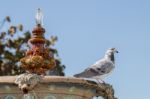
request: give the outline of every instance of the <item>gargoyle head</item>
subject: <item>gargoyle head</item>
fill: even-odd
[[[15,81],[16,84],[18,84],[18,87],[22,90],[25,95],[26,93],[27,95],[28,91],[33,90],[33,89],[41,80],[42,79],[40,75],[35,74],[25,73],[26,74],[22,74],[17,77]]]

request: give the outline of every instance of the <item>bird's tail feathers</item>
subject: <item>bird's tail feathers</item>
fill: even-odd
[[[78,74],[73,75],[75,76],[73,77],[84,78],[89,78],[87,73],[86,72],[82,72]]]

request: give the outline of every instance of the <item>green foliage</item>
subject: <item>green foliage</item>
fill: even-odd
[[[17,25],[10,25],[12,26],[8,27],[8,30],[2,31],[1,30],[4,24],[8,22],[11,23],[11,20],[9,16],[5,16],[7,17],[0,23],[1,28],[0,29],[0,75],[17,75],[22,73],[25,72],[19,65],[20,65],[19,60],[24,57],[26,50],[29,49],[29,45],[27,44],[29,39],[30,39],[31,35],[32,34],[28,31],[23,31],[23,26],[24,25],[20,24],[16,26]],[[48,74],[53,75],[58,75],[62,76],[66,75],[64,73],[65,65],[62,65],[61,61],[58,55],[57,49],[53,48],[50,47],[53,46],[54,46],[58,39],[56,36],[51,36],[49,40],[47,40],[45,46],[54,54],[56,63],[56,68],[53,68],[55,69],[51,71],[50,70]]]

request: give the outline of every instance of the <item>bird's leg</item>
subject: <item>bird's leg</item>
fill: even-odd
[[[102,82],[103,83],[105,84],[105,81],[100,79]]]
[[[96,80],[98,83],[99,85],[101,83],[97,77]]]
[[[98,86],[102,86],[100,85],[101,83],[98,78],[96,78]]]
[[[105,85],[105,82],[101,79],[96,78],[97,82],[100,83],[104,83]]]

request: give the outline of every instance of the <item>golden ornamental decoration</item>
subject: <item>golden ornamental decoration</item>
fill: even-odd
[[[21,67],[27,71],[31,73],[43,74],[46,71],[54,68],[56,64],[55,65],[55,60],[53,55],[48,48],[45,48],[45,41],[46,41],[44,37],[45,30],[41,25],[41,21],[42,23],[41,19],[40,19],[42,14],[38,11],[38,18],[36,18],[37,24],[35,28],[33,29],[32,34],[31,40],[30,38],[29,41],[31,44],[31,49],[30,49],[26,52],[25,57],[20,60],[21,64]]]

